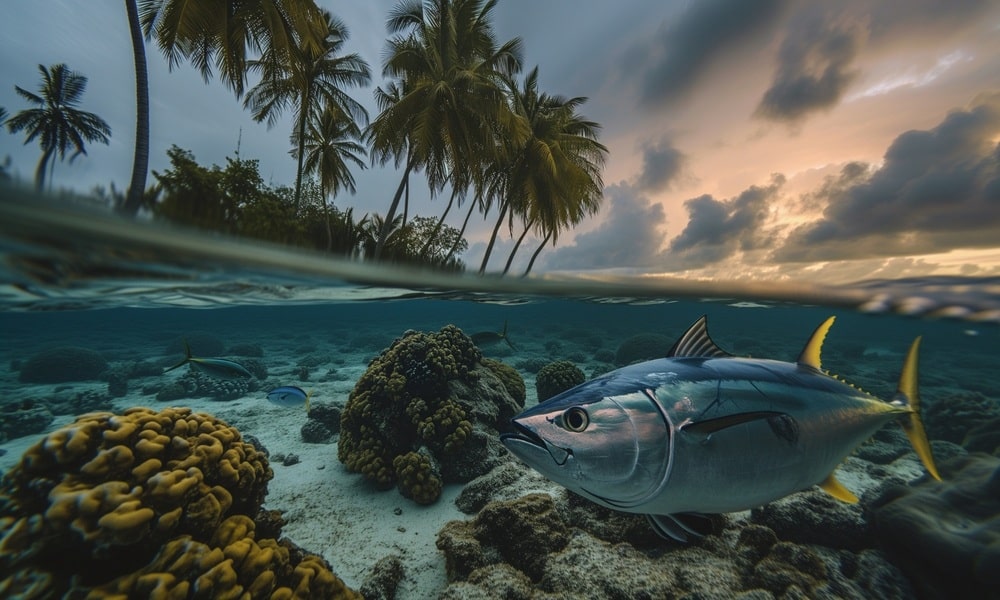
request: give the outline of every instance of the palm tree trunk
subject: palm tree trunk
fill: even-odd
[[[405,226],[408,220],[409,201],[410,191],[409,179],[407,177],[404,195],[404,205],[402,226],[406,227]]]
[[[507,211],[509,205],[505,202],[501,207],[500,214],[496,224],[494,228],[480,267],[478,274],[483,275],[484,273],[497,237],[500,228],[506,215]]]
[[[477,203],[476,202],[472,202],[463,222],[463,224],[456,239],[445,258],[444,262],[449,261],[456,251],[463,238],[467,225],[472,213],[476,207]]]
[[[303,96],[300,108],[300,116],[298,126],[298,146],[296,178],[294,197],[294,214],[298,217],[300,204],[301,185],[303,173],[304,152],[306,120],[308,114],[310,102],[310,96],[308,90]]]
[[[429,248],[432,242],[438,235],[449,212],[452,207],[456,197],[459,194],[453,189],[449,202],[445,210],[439,219],[432,233],[425,242],[419,253],[422,258]]]
[[[408,160],[403,176],[388,210],[382,225],[373,255],[376,260],[380,257],[387,238],[391,230],[393,220],[404,191],[412,166]]]
[[[533,216],[532,218],[525,226],[524,230],[517,240],[508,258],[504,269],[501,275],[506,275],[510,268],[515,255],[524,239],[534,223],[535,219]]]
[[[328,198],[324,189],[323,194],[324,208],[326,220],[327,244],[326,252],[331,252],[332,248],[332,229]]]
[[[35,182],[37,191],[41,192],[44,191],[44,185],[46,176],[46,172],[48,168],[48,161],[52,154],[52,152],[43,148],[43,152],[35,171]]]
[[[135,215],[142,205],[148,168],[150,127],[149,122],[149,99],[147,66],[143,39],[138,18],[136,0],[125,0],[131,37],[136,78],[136,134],[133,164],[131,178],[124,203],[119,209],[127,215]]]
[[[534,264],[536,259],[541,251],[551,238],[554,232],[549,231],[546,235],[542,242],[533,254],[525,271],[521,277],[526,277],[530,272]]]

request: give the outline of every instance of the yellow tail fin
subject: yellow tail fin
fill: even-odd
[[[900,423],[908,437],[914,449],[927,470],[934,479],[941,480],[935,465],[931,449],[920,416],[920,402],[917,382],[918,370],[918,353],[921,337],[917,337],[912,344],[906,357],[900,377],[899,384],[893,402],[904,405],[911,409],[908,414],[901,418]]]

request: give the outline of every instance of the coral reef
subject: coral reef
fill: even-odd
[[[972,598],[995,598],[1000,586],[1000,459],[984,454],[972,454],[955,457],[938,463],[943,480],[939,482],[928,479],[911,487],[897,486],[886,489],[870,508],[870,522],[874,536],[884,550],[911,579],[922,597],[930,599],[961,597]]]
[[[52,412],[42,404],[30,401],[26,401],[19,403],[9,404],[0,408],[0,440],[21,437],[42,432],[54,419]]]
[[[82,392],[78,392],[68,397],[61,396],[44,399],[45,404],[54,415],[79,415],[91,412],[106,411],[112,408],[113,402],[107,394],[94,390],[87,390]]]
[[[309,443],[329,443],[340,430],[341,410],[339,406],[328,404],[316,404],[311,407],[308,413],[308,419],[301,429],[302,440]]]
[[[328,564],[317,556],[306,556],[293,565],[292,554],[295,549],[271,539],[255,540],[255,522],[244,515],[234,515],[223,521],[207,542],[198,541],[189,536],[181,536],[168,541],[146,566],[92,589],[88,597],[140,597],[163,598],[188,597],[193,592],[197,597],[214,598],[238,598],[301,599],[320,598],[361,600],[361,595],[351,590],[332,573]]]
[[[327,597],[355,597],[318,557],[307,556],[288,542],[256,538],[254,518],[260,513],[265,530],[275,530],[273,514],[260,510],[272,475],[267,459],[235,429],[209,415],[175,407],[158,412],[145,408],[131,408],[122,414],[94,413],[80,416],[75,422],[50,434],[26,451],[17,465],[6,474],[0,486],[0,595],[7,597],[185,597],[196,590],[199,597],[290,598]]]
[[[995,417],[982,422],[969,430],[965,438],[962,442],[962,446],[970,452],[984,452],[996,456],[1000,456],[1000,417]]]
[[[219,401],[227,401],[236,399],[253,393],[260,389],[260,381],[255,373],[255,377],[226,380],[215,378],[198,371],[191,369],[175,382],[184,389],[184,397],[207,397]],[[249,364],[244,365],[252,374],[254,371]],[[173,396],[172,391],[167,397]],[[159,393],[156,399],[160,399]]]
[[[585,374],[571,362],[562,360],[550,363],[538,371],[536,378],[536,389],[538,401],[542,402],[585,381]]]
[[[496,439],[497,433],[523,405],[523,380],[519,391],[511,371],[497,367],[495,363],[483,363],[481,354],[468,336],[455,326],[449,324],[436,333],[408,331],[372,361],[353,389],[342,413],[338,458],[350,471],[360,473],[384,490],[400,480],[394,459],[424,447],[439,466],[443,481],[463,481],[482,474],[494,466],[504,453]],[[516,387],[512,393],[507,386]]]
[[[938,398],[932,402],[928,402],[921,412],[929,439],[944,440],[959,444],[963,442],[969,430],[986,420],[1000,418],[1000,406],[996,401],[977,392],[962,392]]]
[[[108,366],[107,362],[100,353],[90,349],[72,346],[63,346],[49,349],[36,354],[20,366],[19,381],[26,383],[57,383],[100,379]]]
[[[365,578],[359,590],[365,600],[392,600],[396,598],[396,590],[404,574],[404,569],[402,559],[399,555],[392,554],[379,559]]]
[[[615,361],[620,367],[637,362],[664,357],[673,344],[673,340],[661,334],[647,333],[642,333],[629,338],[620,344],[615,355]]]
[[[482,365],[492,371],[500,380],[506,390],[518,404],[523,405],[526,400],[526,387],[523,379],[514,367],[493,358],[483,358]]]
[[[445,554],[449,585],[440,598],[680,598],[793,598],[820,597],[857,599],[878,598],[912,598],[913,592],[904,576],[875,550],[865,549],[857,553],[780,540],[771,529],[754,523],[728,529],[721,535],[710,535],[694,545],[678,546],[662,541],[645,551],[630,543],[602,541],[586,529],[592,521],[582,520],[566,504],[565,495],[531,494],[518,499],[488,503],[474,520],[448,522],[438,534],[437,545]]]
[[[393,466],[398,478],[398,486],[402,494],[420,504],[431,504],[440,496],[442,485],[438,471],[429,452],[423,452],[410,452],[396,457],[393,461]]]

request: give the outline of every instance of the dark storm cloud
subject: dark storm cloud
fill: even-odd
[[[642,146],[642,169],[638,178],[638,185],[643,191],[652,192],[666,190],[681,174],[685,160],[684,154],[674,147],[669,139],[664,138],[659,143],[647,143]]]
[[[775,17],[786,2],[782,0],[761,0],[754,2],[739,0],[702,0],[689,3],[687,9],[677,18],[667,22],[659,29],[654,40],[641,40],[626,55],[626,68],[630,71],[638,68],[640,80],[640,103],[646,106],[657,106],[671,103],[684,96],[697,81],[703,70],[716,58],[724,58],[724,53],[755,35],[766,31],[773,25]]]
[[[810,112],[830,108],[838,102],[858,72],[851,66],[864,42],[865,30],[860,23],[831,20],[828,15],[808,15],[807,17],[794,19],[779,51],[778,66],[774,81],[765,93],[755,113],[765,118],[781,121],[797,121]]]
[[[770,207],[785,182],[784,176],[775,175],[767,186],[752,186],[733,198],[720,201],[707,194],[684,202],[689,215],[689,220],[682,233],[672,240],[668,250],[671,263],[684,268],[695,268],[726,259],[741,251],[748,251],[772,247],[775,231],[768,226]]]
[[[867,45],[876,50],[890,46],[901,39],[907,42],[921,38],[929,40],[951,36],[976,20],[988,3],[984,0],[915,0],[906,4],[904,11],[897,4],[868,0],[857,0],[847,3],[802,3],[787,22],[785,35],[778,53],[774,77],[755,111],[756,116],[776,121],[797,122],[812,113],[829,109],[839,102],[860,71],[856,63]]]
[[[995,245],[1000,227],[1000,145],[996,141],[1000,135],[1000,92],[980,98],[971,109],[953,111],[937,126],[929,130],[911,130],[897,137],[885,153],[881,168],[861,173],[855,168],[845,172],[836,180],[828,182],[816,196],[826,196],[827,207],[821,220],[795,229],[774,258],[784,261],[822,260],[937,252],[957,248]]]
[[[558,248],[547,255],[543,253],[545,270],[559,270],[646,267],[655,265],[664,239],[663,227],[667,220],[662,206],[652,202],[631,185],[617,184],[604,189],[610,200],[610,209],[595,230],[578,234],[571,245]]]

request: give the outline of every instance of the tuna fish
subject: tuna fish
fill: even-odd
[[[703,316],[678,340],[664,358],[626,366],[575,387],[521,413],[512,420],[513,432],[501,435],[502,443],[517,457],[553,481],[601,505],[624,512],[646,514],[658,535],[683,541],[706,533],[707,514],[744,511],[816,485],[840,500],[857,503],[857,497],[835,479],[834,470],[857,447],[890,420],[900,423],[930,475],[940,480],[920,418],[917,379],[919,337],[912,343],[903,366],[896,394],[886,402],[822,371],[821,346],[834,320],[832,316],[816,329],[795,363],[731,356],[712,342]]]

